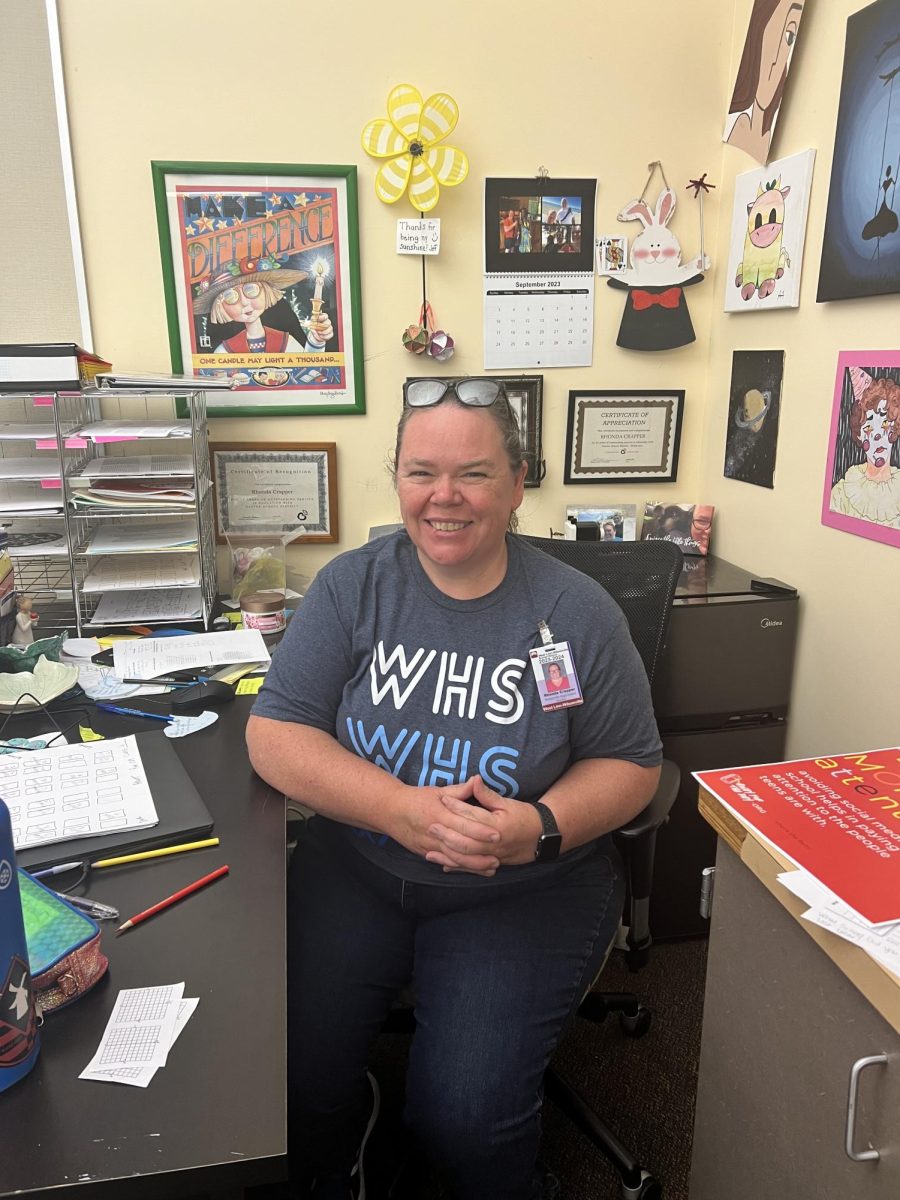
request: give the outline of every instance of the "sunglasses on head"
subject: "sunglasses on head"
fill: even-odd
[[[405,381],[403,388],[404,405],[415,408],[433,406],[444,400],[448,393],[453,395],[464,405],[474,407],[489,407],[501,398],[507,398],[502,382],[488,377],[471,377],[457,380],[426,379]]]

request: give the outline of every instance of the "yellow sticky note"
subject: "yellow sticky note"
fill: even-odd
[[[264,680],[262,676],[248,678],[243,678],[237,683],[236,690],[236,695],[256,695],[259,691]]]
[[[79,734],[82,742],[90,742],[98,740],[105,740],[104,735],[99,734],[89,727],[81,725],[79,727]]]

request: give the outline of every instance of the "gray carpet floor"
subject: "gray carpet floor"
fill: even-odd
[[[555,1065],[611,1127],[636,1158],[661,1182],[664,1200],[687,1200],[707,950],[706,940],[698,939],[654,945],[647,965],[638,975],[630,975],[619,955],[613,956],[601,976],[602,990],[635,992],[653,1012],[653,1022],[646,1036],[633,1040],[622,1033],[615,1015],[598,1025],[578,1020],[558,1050]],[[610,1200],[620,1196],[618,1177],[600,1153],[548,1101],[544,1111],[543,1160],[562,1182],[561,1200]],[[384,1106],[380,1145],[374,1146],[376,1173],[374,1195],[380,1194],[378,1175],[389,1169],[392,1146],[391,1128],[397,1129],[408,1038],[401,1034],[384,1034],[376,1046],[372,1068],[380,1082]],[[417,1200],[438,1200],[439,1193],[424,1179],[406,1192]]]

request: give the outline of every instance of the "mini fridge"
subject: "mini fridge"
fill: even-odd
[[[655,674],[654,702],[665,755],[681,769],[681,786],[669,822],[659,831],[649,923],[655,941],[707,934],[707,923],[699,911],[702,869],[715,862],[716,834],[697,813],[698,786],[691,772],[784,760],[798,620],[798,594],[789,584],[754,574],[714,556],[687,558],[676,593],[664,654]]]

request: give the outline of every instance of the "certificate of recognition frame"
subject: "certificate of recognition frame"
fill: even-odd
[[[666,482],[676,480],[685,392],[681,390],[631,390],[611,391],[570,391],[567,427],[564,483],[593,483]]]
[[[215,390],[208,412],[212,416],[363,413],[365,409],[358,234],[357,170],[355,166],[176,162],[153,161],[152,168],[172,366],[175,372],[196,377],[200,388],[204,377],[230,380],[231,390]]]
[[[338,542],[338,527],[335,443],[274,443],[257,445],[246,443],[210,443],[211,474],[213,483],[217,541],[226,542],[226,535],[282,535],[303,529],[291,543]]]

